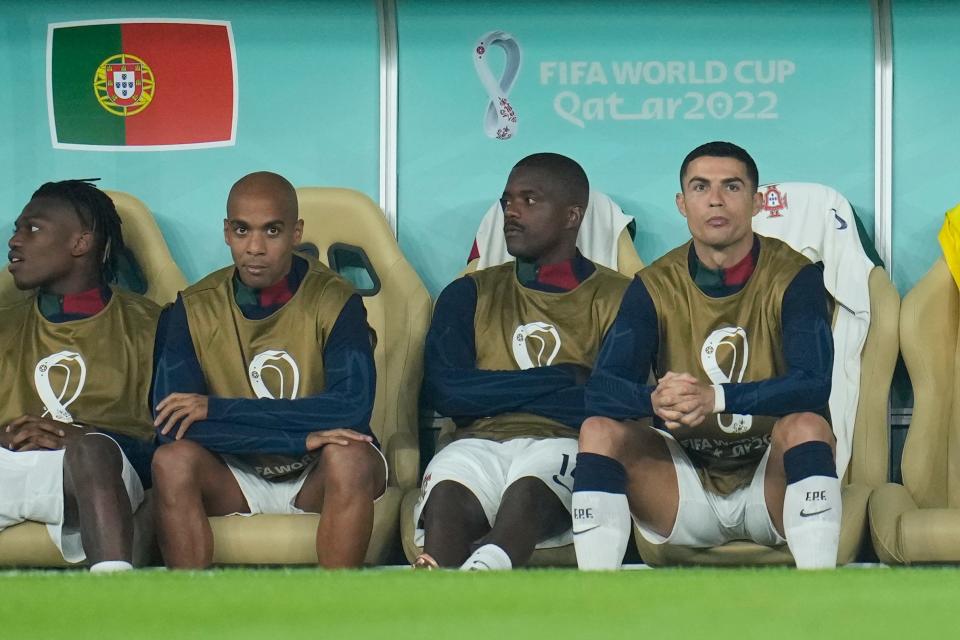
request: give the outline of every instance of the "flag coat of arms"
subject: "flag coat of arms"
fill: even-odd
[[[47,44],[47,94],[51,138],[54,148],[110,151],[182,149],[235,145],[237,118],[237,83],[236,58],[230,22],[206,20],[123,19],[49,24]]]

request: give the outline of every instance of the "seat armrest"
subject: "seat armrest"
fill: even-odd
[[[419,448],[416,436],[406,432],[396,432],[385,446],[384,453],[389,465],[389,485],[406,489],[417,487],[419,480]]]
[[[876,489],[870,497],[868,509],[871,533],[874,548],[880,560],[887,564],[903,564],[905,560],[901,546],[900,525],[903,514],[918,509],[915,501],[904,486],[892,483],[888,483]]]

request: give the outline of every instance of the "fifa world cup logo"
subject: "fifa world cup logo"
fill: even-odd
[[[561,340],[558,332],[553,325],[542,322],[532,322],[518,327],[514,333],[512,340],[512,349],[514,358],[518,366],[523,370],[552,364],[561,347]]]
[[[507,32],[496,30],[485,34],[475,43],[473,57],[476,72],[488,96],[488,100],[484,114],[484,131],[488,137],[499,140],[508,140],[516,134],[518,123],[518,116],[508,97],[518,77],[521,61],[521,49],[516,39]],[[501,78],[495,78],[489,64],[490,50],[495,46],[501,48],[506,56]]]
[[[78,353],[64,350],[42,358],[35,367],[34,372],[35,387],[45,409],[41,417],[49,416],[54,420],[67,423],[73,422],[73,417],[68,408],[82,393],[86,378],[86,366],[83,357]]]
[[[252,388],[258,399],[296,399],[298,395],[300,379],[300,374],[296,361],[284,350],[268,350],[256,355],[252,360],[248,368],[248,376]]]
[[[701,363],[710,380],[715,384],[734,382],[742,382],[749,360],[749,349],[746,331],[740,327],[723,327],[713,331],[703,344],[701,351]],[[722,414],[716,416],[719,427],[724,433],[739,434],[749,431],[752,426],[752,416],[748,415],[732,414],[731,424],[725,424]]]

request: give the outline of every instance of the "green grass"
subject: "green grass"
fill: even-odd
[[[222,570],[194,573],[174,573],[158,570],[96,577],[82,572],[33,572],[0,574],[0,638],[275,638],[392,638],[505,640],[509,638],[627,638],[639,640],[722,638],[777,640],[785,638],[896,638],[906,640],[954,636],[960,624],[960,571],[953,569],[876,569],[807,573],[784,569],[682,569],[586,574],[570,570],[517,571],[510,573],[415,572],[404,570],[371,570],[348,572],[301,570]]]

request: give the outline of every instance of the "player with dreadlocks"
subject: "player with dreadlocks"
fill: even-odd
[[[9,270],[18,289],[31,291],[31,296],[0,309],[0,378],[6,382],[0,397],[0,529],[26,520],[45,523],[51,538],[69,563],[88,561],[94,571],[126,569],[132,567],[133,513],[142,501],[154,447],[148,399],[159,307],[145,298],[110,285],[117,271],[117,257],[124,249],[120,219],[111,199],[85,179],[42,184],[17,218],[9,245]]]
[[[99,179],[83,179],[45,183],[35,191],[31,199],[46,198],[59,199],[70,203],[83,228],[93,233],[96,244],[93,255],[99,257],[101,281],[106,284],[113,282],[117,274],[118,258],[125,250],[121,229],[122,222],[111,199],[103,192],[90,183]]]

